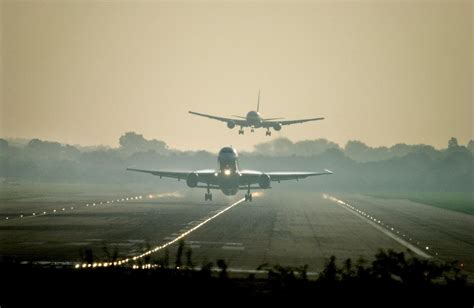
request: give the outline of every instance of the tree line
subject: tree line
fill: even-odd
[[[455,137],[448,140],[446,149],[436,149],[429,145],[417,145],[397,144],[390,147],[370,147],[360,141],[350,141],[343,147],[325,139],[308,140],[296,142],[283,138],[279,138],[268,142],[257,144],[254,151],[240,153],[240,167],[249,169],[284,171],[295,170],[321,170],[326,168],[332,170],[335,174],[317,182],[320,189],[345,190],[414,190],[437,191],[471,191],[474,183],[474,140],[465,145],[459,145]],[[190,170],[217,167],[216,154],[205,151],[181,151],[169,148],[165,142],[153,139],[149,140],[134,132],[128,132],[119,138],[119,147],[113,148],[103,146],[93,147],[83,147],[36,139],[20,142],[14,140],[0,139],[0,177],[5,182],[24,180],[46,182],[87,183],[141,183],[150,182],[150,176],[126,172],[125,168],[131,166],[155,169],[173,169]],[[300,183],[301,187],[313,187],[315,178]]]

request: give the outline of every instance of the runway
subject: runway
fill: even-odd
[[[425,246],[424,249],[427,251],[423,251],[423,247],[418,247],[412,243],[413,239],[402,232],[389,225],[388,225],[381,220],[365,212],[360,210],[356,207],[348,203],[327,194],[323,194],[323,197],[332,201],[339,205],[363,220],[376,229],[389,237],[393,239],[405,247],[419,256],[423,258],[429,259],[433,257],[432,255],[428,254],[429,246]]]
[[[193,264],[199,265],[223,258],[231,268],[246,271],[253,271],[263,264],[294,266],[307,265],[310,272],[319,272],[330,255],[335,255],[338,260],[363,258],[370,261],[380,248],[407,251],[407,243],[420,250],[417,256],[439,258],[447,261],[457,259],[463,262],[463,267],[472,278],[474,249],[474,221],[471,215],[463,214],[402,200],[382,200],[355,194],[327,193],[332,196],[366,213],[372,222],[380,220],[390,227],[382,232],[354,213],[324,196],[322,192],[296,192],[279,188],[266,192],[251,203],[241,202],[236,206],[228,207],[240,200],[239,196],[228,198],[215,194],[215,202],[204,202],[200,193],[195,191],[164,195],[154,199],[144,198],[122,203],[104,203],[93,208],[80,206],[88,200],[56,200],[54,206],[66,206],[75,205],[75,210],[23,220],[1,221],[0,226],[0,250],[3,258],[14,258],[21,261],[83,262],[83,249],[91,248],[97,261],[107,261],[107,256],[117,251],[119,260],[149,256],[153,261],[164,257],[164,249],[155,249],[168,243],[170,264],[174,264],[177,242],[182,235],[187,249],[191,248]],[[52,202],[47,199],[17,200],[8,204],[2,203],[1,214],[11,217],[18,213],[12,210],[18,208],[33,210],[51,209]]]

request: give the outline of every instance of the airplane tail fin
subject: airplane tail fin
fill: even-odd
[[[258,101],[257,108],[257,112],[259,112],[260,97],[260,91],[259,89],[258,96]]]

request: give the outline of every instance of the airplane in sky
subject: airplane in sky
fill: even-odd
[[[333,174],[327,169],[322,172],[265,172],[250,170],[239,170],[238,161],[238,153],[233,147],[223,147],[218,154],[218,170],[210,169],[194,171],[179,171],[149,170],[128,168],[126,170],[147,173],[161,177],[173,178],[178,180],[186,180],[187,185],[192,188],[206,188],[205,201],[212,201],[211,189],[219,189],[226,195],[236,195],[239,190],[247,190],[245,197],[245,201],[252,201],[251,189],[271,189],[271,182],[278,182],[288,180],[297,180],[312,176],[325,175]]]
[[[267,128],[266,136],[271,136],[270,128],[272,128],[276,131],[281,131],[282,126],[313,121],[322,120],[324,119],[324,117],[293,120],[283,120],[283,118],[263,118],[259,112],[260,96],[260,90],[258,96],[257,111],[249,111],[245,117],[241,116],[232,116],[236,118],[228,118],[210,115],[191,111],[189,113],[200,116],[209,118],[227,123],[228,128],[232,129],[236,126],[240,126],[239,135],[244,133],[243,127],[250,127],[253,133],[255,128]]]

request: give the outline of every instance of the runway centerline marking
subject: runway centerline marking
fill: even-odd
[[[360,218],[364,221],[368,223],[375,228],[396,241],[400,244],[406,247],[415,253],[424,258],[428,259],[433,257],[419,248],[393,233],[395,230],[398,235],[400,231],[397,231],[392,227],[385,225],[386,228],[390,228],[391,232],[380,225],[384,225],[383,223],[367,213],[358,209],[351,205],[345,202],[327,194],[323,194],[323,198],[333,201],[337,204]],[[429,247],[427,245],[426,249],[427,251]],[[405,237],[405,233],[401,236]]]

